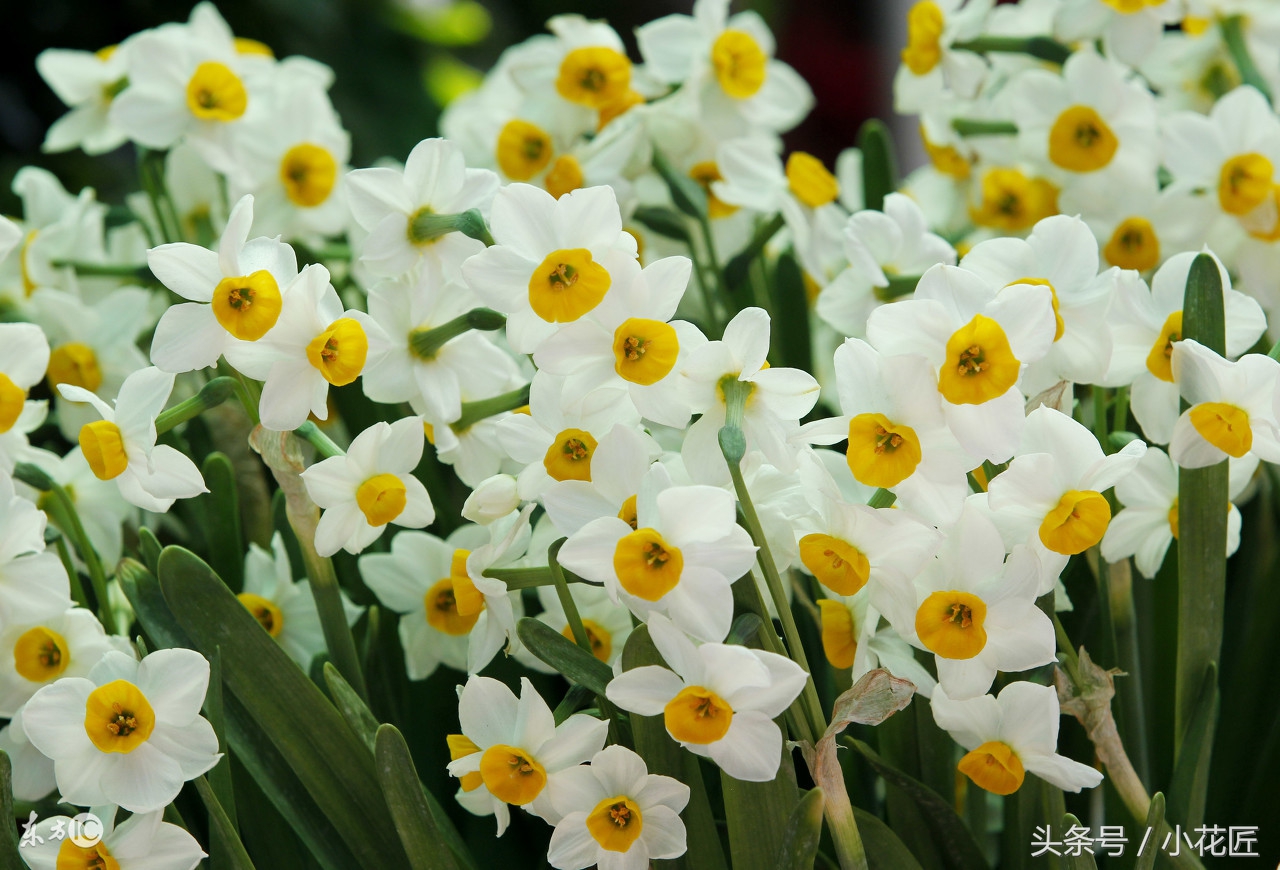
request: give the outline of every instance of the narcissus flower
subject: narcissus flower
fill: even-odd
[[[689,787],[672,777],[650,774],[642,758],[628,748],[614,744],[595,754],[588,765],[569,768],[548,787],[560,819],[554,830],[548,850],[547,862],[561,870],[579,870],[596,865],[618,870],[645,870],[651,861],[678,857],[686,851],[686,831],[679,815],[689,801]]]
[[[609,723],[584,714],[573,714],[557,726],[551,710],[526,677],[521,679],[520,699],[504,684],[492,678],[473,676],[459,690],[458,713],[461,733],[448,736],[451,759],[448,772],[460,780],[459,803],[475,815],[496,815],[498,836],[506,830],[510,819],[509,805],[522,806],[532,814],[553,822],[560,819],[550,797],[564,772],[591,759],[604,745]]]
[[[0,435],[9,432],[28,408],[28,393],[44,376],[49,363],[50,349],[44,331],[37,325],[26,323],[2,323],[0,327]]]
[[[0,637],[0,716],[12,717],[41,686],[63,677],[85,677],[105,653],[113,649],[132,655],[131,647],[125,638],[107,635],[101,624],[91,611],[78,607],[51,614],[40,620],[9,623]]]
[[[911,646],[890,626],[882,623],[880,613],[871,603],[871,590],[865,588],[853,596],[839,596],[818,599],[821,640],[825,657],[833,668],[850,671],[850,679],[856,683],[866,672],[883,666],[897,677],[910,680],[919,694],[929,698],[937,683],[927,669],[917,662]]]
[[[736,523],[733,495],[711,486],[669,486],[655,493],[654,478],[649,477],[637,497],[635,526],[616,516],[606,516],[586,524],[566,542],[559,554],[562,565],[588,580],[602,584],[640,618],[647,621],[653,613],[664,613],[682,630],[705,641],[721,641],[728,632],[732,617],[731,584],[749,571],[756,554],[749,535]]]
[[[1102,771],[1056,754],[1060,712],[1056,689],[1016,680],[1008,685],[997,696],[983,695],[965,700],[951,699],[941,686],[933,694],[931,705],[936,723],[969,752],[960,760],[958,769],[981,788],[999,795],[1009,795],[1019,790],[1028,771],[1064,791],[1076,792],[1099,785],[1103,778]]]
[[[59,385],[59,391],[66,400],[90,403],[103,418],[80,427],[79,444],[92,471],[101,480],[115,480],[124,499],[144,509],[164,514],[178,498],[191,498],[207,491],[199,470],[191,459],[171,446],[157,443],[156,419],[166,404],[174,385],[174,375],[149,366],[129,376],[121,387],[114,408],[86,389],[65,384]]]
[[[1182,398],[1192,406],[1178,418],[1169,447],[1170,458],[1182,468],[1199,468],[1215,464],[1229,458],[1239,459],[1251,454],[1269,462],[1280,462],[1280,435],[1277,431],[1277,379],[1280,375],[1280,363],[1265,354],[1249,354],[1232,363],[1192,339],[1173,344],[1171,368]]]
[[[619,659],[633,627],[630,613],[613,601],[607,590],[586,584],[574,583],[569,587],[593,653],[595,657],[611,666]],[[571,640],[575,638],[555,588],[544,586],[538,588],[538,597],[544,611],[535,618]]]
[[[895,110],[904,113],[922,110],[932,104],[950,98],[970,99],[975,96],[987,72],[987,64],[981,55],[953,45],[980,36],[994,2],[989,0],[921,0],[913,5],[907,14],[907,45],[902,51],[902,64],[898,69],[894,82]]]
[[[1133,66],[1141,64],[1160,41],[1165,25],[1179,21],[1182,15],[1182,3],[1177,0],[1142,0],[1138,3],[1127,0],[1068,0],[1057,7],[1053,30],[1060,39],[1072,42],[1101,38],[1107,54]]]
[[[1035,604],[1038,589],[1042,587],[1040,562],[1029,548],[1018,546],[1005,562],[1003,541],[993,524],[975,508],[967,505],[934,561],[910,585],[874,587],[872,600],[906,641],[934,653],[939,682],[953,698],[971,698],[986,692],[998,671],[1022,671],[1054,661],[1055,637],[1051,621]]]
[[[148,250],[148,265],[161,283],[180,296],[191,301],[169,307],[157,325],[151,348],[151,362],[165,371],[179,373],[213,366],[224,352],[232,354],[227,360],[235,365],[234,352],[238,342],[255,342],[276,325],[283,306],[283,293],[298,275],[295,253],[287,244],[267,238],[247,239],[253,220],[253,198],[246,195],[235,205],[220,239],[217,252],[180,241]]]
[[[341,549],[357,554],[378,538],[389,523],[409,528],[422,528],[434,521],[435,511],[425,486],[411,473],[420,460],[425,439],[421,417],[406,417],[393,424],[379,422],[361,432],[352,442],[346,454],[327,458],[307,469],[302,476],[310,497],[324,511],[316,528],[315,545],[320,556],[329,556]]]
[[[139,662],[120,652],[107,652],[86,678],[69,676],[39,690],[23,709],[24,726],[30,741],[53,760],[62,800],[85,806],[113,803],[139,814],[161,809],[176,797],[183,783],[211,769],[220,758],[217,738],[210,723],[199,715],[209,680],[209,664],[199,653],[184,649],[164,649],[152,653]]]
[[[15,495],[13,480],[7,472],[0,471],[0,625],[31,623],[63,611],[72,606],[67,572],[57,554],[45,549],[44,535],[47,519],[44,513],[25,499]]]
[[[80,846],[66,833],[73,820],[64,815],[41,818],[33,830],[38,838],[24,845],[21,856],[31,870],[57,870],[68,867],[102,868],[112,870],[193,870],[206,855],[197,840],[182,827],[162,821],[163,811],[134,814],[117,827],[115,823],[116,809],[112,806],[100,817],[103,824],[101,841],[89,846]],[[94,809],[101,814],[101,807]]]
[[[62,152],[78,147],[92,155],[110,152],[127,141],[127,134],[112,123],[109,116],[113,99],[128,85],[127,62],[130,39],[120,45],[108,46],[95,52],[48,48],[36,57],[36,67],[44,80],[70,110],[49,127],[42,148],[45,152]]]
[[[608,699],[627,711],[647,716],[662,716],[668,734],[692,753],[712,759],[728,775],[739,780],[762,782],[774,779],[782,759],[782,734],[773,719],[781,715],[799,695],[808,677],[801,667],[786,657],[740,646],[709,643],[698,646],[661,615],[655,615],[647,622],[653,641],[668,667],[644,666],[617,675],[607,686]]]
[[[508,315],[507,336],[515,353],[532,353],[557,330],[556,324],[573,322],[597,307],[615,284],[628,287],[639,270],[635,238],[622,230],[622,221],[614,191],[608,187],[583,188],[556,199],[543,190],[526,184],[513,184],[501,189],[493,200],[491,230],[496,244],[468,259],[463,268],[464,279],[481,301]]]
[[[634,427],[616,425],[601,438],[592,456],[593,473],[590,480],[570,479],[554,481],[542,494],[542,500],[549,517],[562,534],[571,536],[589,522],[601,517],[616,516],[630,523],[635,521],[636,499],[643,479],[650,466],[654,444],[643,432]]]

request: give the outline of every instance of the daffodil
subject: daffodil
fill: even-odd
[[[496,654],[505,647],[511,654],[520,647],[516,632],[516,622],[523,612],[519,593],[508,589],[505,581],[484,574],[491,568],[512,567],[525,557],[531,541],[530,517],[535,505],[529,504],[519,511],[489,525],[476,537],[477,545],[464,556],[463,570],[451,572],[459,602],[459,613],[466,617],[483,607],[480,620],[470,634],[467,655],[467,672],[474,675],[487,666]]]
[[[77,294],[81,280],[73,269],[64,264],[68,260],[99,263],[106,260],[104,241],[105,206],[97,202],[93,189],[85,188],[78,196],[70,194],[52,173],[40,167],[27,166],[18,170],[13,179],[12,190],[22,199],[23,215],[21,220],[10,221],[3,244],[7,254],[0,262],[0,298],[21,311],[38,288],[51,288]],[[19,237],[12,236],[16,228]]]
[[[425,439],[421,418],[405,417],[392,424],[377,422],[356,436],[345,455],[329,457],[310,467],[301,475],[310,497],[323,511],[316,529],[315,546],[320,555],[329,556],[341,549],[356,555],[379,537],[390,522],[408,528],[423,528],[435,520],[435,510],[424,485],[411,473],[420,460]]]
[[[164,649],[151,653],[139,662],[121,652],[107,652],[86,677],[65,677],[39,690],[23,709],[24,728],[32,744],[53,760],[62,801],[88,806],[112,803],[139,814],[161,809],[175,798],[185,782],[207,772],[221,757],[213,728],[199,713],[205,697],[209,676],[209,664],[199,653],[184,649]]]
[[[556,726],[552,711],[526,678],[522,678],[519,699],[505,684],[487,677],[472,676],[459,691],[458,712],[461,734],[449,735],[450,773],[461,781],[457,801],[475,815],[496,815],[498,836],[506,830],[510,817],[509,805],[522,806],[533,815],[558,821],[559,814],[550,800],[563,773],[591,759],[604,746],[609,722],[578,713]]]
[[[933,694],[931,706],[936,723],[950,734],[967,751],[957,769],[982,789],[1000,795],[1010,795],[1022,787],[1027,771],[1063,790],[1073,792],[1098,786],[1103,780],[1102,771],[1057,754],[1060,708],[1054,687],[1037,685],[1026,681],[1013,681],[1003,688],[998,696],[982,695],[968,699],[952,699],[941,686]]]
[[[608,187],[583,188],[556,199],[544,191],[527,184],[513,184],[501,189],[493,200],[491,231],[496,244],[467,260],[462,269],[467,284],[482,301],[507,315],[507,337],[515,353],[531,353],[563,323],[574,322],[599,306],[614,285],[629,287],[639,269],[635,238],[624,231],[615,193]]]
[[[825,210],[839,212],[840,183],[838,178],[824,166],[821,160],[806,152],[792,152],[784,162],[777,152],[776,144],[771,138],[755,136],[732,139],[722,143],[716,153],[716,166],[723,179],[710,183],[710,191],[717,200],[730,205],[750,209],[766,215],[780,213],[797,241],[803,246],[808,240],[810,222]]]
[[[1107,53],[1124,63],[1135,66],[1141,64],[1160,41],[1165,25],[1179,21],[1182,14],[1182,3],[1178,0],[1066,0],[1057,8],[1054,31],[1056,36],[1070,42],[1101,39]]]
[[[981,55],[954,45],[981,35],[995,0],[918,0],[907,13],[907,44],[901,53],[902,62],[894,79],[894,108],[902,113],[919,111],[935,103],[955,98],[968,99],[975,96],[987,75],[987,64]]]
[[[128,85],[127,60],[132,40],[126,39],[123,43],[105,47],[95,52],[50,48],[43,51],[36,57],[36,67],[43,79],[70,110],[49,127],[42,147],[45,152],[61,152],[80,146],[87,154],[103,154],[114,150],[127,140],[127,134],[112,123],[109,115],[113,99]]]
[[[66,834],[72,822],[66,815],[58,815],[41,818],[33,830],[38,838],[22,848],[22,858],[31,870],[54,870],[71,866],[99,867],[120,870],[194,870],[206,855],[197,840],[181,826],[162,821],[162,810],[132,815],[119,825],[115,825],[116,807],[94,807],[102,822],[102,838],[93,845],[81,846]]]
[[[914,683],[917,693],[929,698],[937,682],[917,660],[911,646],[890,626],[882,623],[881,615],[871,602],[871,589],[864,588],[853,595],[838,595],[817,599],[823,654],[832,668],[850,671],[850,680],[855,683],[866,673],[878,667],[884,667],[897,677]]]
[[[575,109],[597,119],[600,127],[607,120],[642,100],[633,87],[633,68],[621,38],[607,22],[588,20],[579,14],[555,15],[546,22],[553,38],[540,40],[519,63],[512,65],[511,74],[516,84],[524,93],[540,97],[554,95],[566,112]]]
[[[487,214],[499,181],[492,171],[467,168],[458,145],[444,139],[434,138],[420,141],[409,154],[403,170],[381,167],[354,170],[346,176],[347,199],[356,223],[369,233],[360,251],[360,261],[376,275],[390,277],[400,276],[421,264],[435,280],[441,281],[456,277],[462,263],[484,248],[484,244],[457,231],[438,235],[425,233],[415,221],[422,216],[456,214],[475,208]]]
[[[0,730],[0,749],[8,755],[12,766],[12,792],[15,799],[37,801],[49,796],[56,787],[55,763],[31,744],[24,731],[21,709],[14,714],[7,726]]]
[[[84,677],[106,652],[114,649],[132,655],[131,647],[125,639],[108,635],[93,613],[83,608],[76,607],[50,613],[39,620],[9,622],[0,637],[0,715],[11,718],[41,686],[63,677]]]
[[[45,548],[44,534],[47,520],[45,514],[25,499],[15,494],[13,480],[7,472],[0,471],[0,626],[34,622],[64,611],[71,606],[69,578],[57,554]]]
[[[148,265],[162,284],[188,301],[168,308],[157,325],[151,348],[151,362],[165,371],[177,373],[210,367],[226,352],[233,366],[236,343],[257,341],[275,326],[283,308],[283,293],[298,275],[295,253],[287,244],[267,238],[247,239],[253,220],[253,198],[246,195],[235,205],[221,236],[217,252],[184,242],[169,243],[147,251]]]
[[[809,677],[794,661],[776,654],[741,646],[710,643],[696,645],[671,622],[656,614],[648,620],[650,635],[668,667],[644,666],[620,673],[611,680],[607,688],[608,699],[626,711],[645,716],[662,716],[667,733],[689,751],[713,761],[728,775],[739,780],[761,782],[773,780],[783,758],[783,737],[775,721],[799,695]]]
[[[1248,354],[1233,363],[1195,341],[1188,339],[1173,344],[1171,368],[1181,396],[1190,406],[1177,420],[1169,446],[1169,457],[1182,468],[1199,468],[1215,464],[1229,457],[1238,459],[1251,454],[1269,462],[1280,462],[1280,435],[1277,431],[1277,405],[1280,371],[1280,363],[1264,354]]]
[[[124,499],[143,509],[163,513],[179,498],[191,498],[207,491],[200,473],[191,459],[171,446],[156,443],[155,421],[167,402],[174,385],[174,376],[149,366],[129,376],[121,386],[114,408],[86,389],[59,383],[58,390],[65,400],[90,403],[102,419],[82,425],[78,438],[81,449],[93,473],[101,480],[115,480]]]
[[[630,522],[634,522],[637,493],[652,461],[655,444],[635,427],[616,425],[601,437],[592,455],[593,474],[587,480],[572,478],[554,481],[542,492],[542,500],[548,515],[563,535],[572,535],[589,522],[602,517],[616,516]]]
[[[560,870],[578,870],[595,865],[623,870],[645,870],[652,861],[679,857],[686,851],[686,831],[679,815],[689,801],[689,787],[668,776],[649,774],[643,758],[624,746],[612,745],[595,754],[588,765],[567,769],[548,788],[560,818],[553,832],[546,861]]]
[[[44,377],[49,361],[49,343],[44,333],[37,325],[26,323],[2,323],[0,327],[0,435],[8,433],[35,402],[27,399],[29,392]]]

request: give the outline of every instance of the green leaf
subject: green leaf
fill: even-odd
[[[1246,22],[1242,15],[1233,15],[1220,19],[1219,24],[1224,42],[1243,83],[1255,87],[1270,103],[1271,97],[1270,87],[1266,79],[1260,72],[1249,51],[1244,31]]]
[[[210,675],[204,707],[204,714],[212,726],[218,741],[218,751],[224,755],[207,774],[208,783],[233,832],[238,831],[237,816],[231,770],[225,733],[225,713],[222,693],[221,664],[221,652],[216,648],[213,655],[209,657]],[[211,845],[211,865],[219,868],[235,862],[235,845],[224,839],[220,825],[211,824],[211,829],[217,834]],[[211,816],[214,809],[209,808]]]
[[[865,208],[883,211],[884,198],[897,189],[897,171],[892,139],[888,126],[878,119],[870,119],[863,123],[858,133],[857,142],[862,154],[864,201]]]
[[[413,870],[457,870],[458,866],[436,825],[407,745],[401,733],[391,724],[383,724],[377,728],[374,753],[378,779],[394,824]]]
[[[200,470],[209,492],[199,497],[198,502],[204,513],[204,533],[211,566],[235,593],[243,589],[243,561],[245,549],[241,531],[236,473],[230,459],[222,452],[213,452],[206,457]]]
[[[676,170],[660,149],[655,149],[653,163],[655,168],[666,183],[675,206],[686,215],[701,220],[708,215],[708,203],[706,193],[692,177]]]
[[[757,613],[745,612],[738,615],[734,620],[724,642],[726,644],[732,644],[759,647],[759,634],[763,628],[763,622]]]
[[[1189,831],[1203,824],[1213,739],[1219,708],[1219,694],[1216,663],[1211,662],[1204,675],[1196,708],[1179,743],[1173,776],[1169,786],[1168,815]]]
[[[864,742],[845,736],[844,742],[857,750],[888,783],[902,789],[914,802],[929,823],[929,829],[947,867],[957,870],[986,870],[987,862],[968,828],[949,802],[929,787],[887,763]]]
[[[239,836],[236,828],[215,794],[213,789],[204,776],[199,776],[194,782],[197,791],[209,814],[210,827],[223,845],[223,850],[220,856],[224,866],[230,870],[254,870],[254,866]]]
[[[754,260],[762,254],[767,244],[785,225],[785,221],[781,214],[776,214],[767,222],[758,225],[751,239],[743,249],[729,260],[724,269],[725,282],[730,290],[736,289],[746,283],[751,266]]]
[[[824,805],[823,789],[815,787],[804,794],[789,815],[783,837],[783,843],[775,859],[775,867],[779,870],[806,870],[813,867],[822,832]]]
[[[1081,849],[1078,855],[1064,853],[1063,864],[1066,870],[1097,870],[1097,865],[1091,853],[1085,849]],[[1062,824],[1068,830],[1073,827],[1080,826],[1080,820],[1070,812],[1063,815]]]
[[[682,748],[668,735],[662,717],[632,715],[631,724],[635,750],[645,760],[649,773],[670,776],[690,787],[690,800],[681,814],[687,833],[687,852],[679,858],[654,863],[679,870],[727,870],[720,838],[697,757]],[[621,660],[624,671],[644,666],[666,666],[650,637],[647,626],[640,625],[630,634],[622,652]]]
[[[1157,792],[1152,798],[1143,830],[1159,831],[1165,819],[1165,799],[1162,793]],[[1154,844],[1147,844],[1153,847],[1146,850],[1138,856],[1134,865],[1134,870],[1152,870],[1155,864],[1156,858],[1160,851]]]
[[[517,632],[521,641],[532,654],[574,683],[585,686],[602,697],[613,674],[609,666],[539,620],[525,616],[517,623]]]
[[[870,870],[921,870],[920,864],[899,836],[879,818],[855,806],[854,815],[864,846]]]
[[[263,731],[353,853],[363,863],[385,866],[404,866],[405,858],[374,775],[372,759],[331,703],[266,632],[204,562],[185,549],[170,546],[162,552],[159,562],[160,581],[165,599],[178,622],[206,657],[220,646],[225,686]]]
[[[18,851],[19,845],[17,826],[13,823],[15,818],[12,791],[12,766],[8,754],[0,749],[0,821],[4,821],[0,826],[0,864],[6,867],[19,868],[25,866]]]
[[[790,316],[776,318],[772,324],[770,357],[774,364],[807,371],[813,366],[809,330],[809,304],[802,270],[793,251],[789,250],[780,256],[775,267],[771,289],[773,297],[772,311],[789,312]]]
[[[633,214],[634,219],[656,234],[688,244],[690,240],[690,233],[684,216],[676,210],[660,206],[642,206],[636,208]]]
[[[138,529],[138,537],[139,541],[138,550],[146,567],[154,574],[162,547],[153,531],[147,527],[143,526]]]
[[[730,861],[733,870],[753,870],[774,867],[774,856],[781,855],[786,845],[787,826],[784,822],[800,798],[789,753],[784,748],[778,772],[773,780],[765,782],[747,782],[736,779],[721,771],[721,783],[730,847]]]

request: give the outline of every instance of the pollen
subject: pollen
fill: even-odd
[[[56,679],[64,672],[70,663],[69,649],[65,638],[57,632],[44,626],[36,626],[26,631],[18,637],[13,650],[15,671],[23,678],[34,683],[42,683]]]
[[[129,753],[148,740],[155,725],[155,715],[150,704],[139,688],[129,681],[118,679],[95,689],[87,698],[85,725],[87,735],[99,750],[109,753]]]
[[[613,565],[620,584],[626,592],[647,601],[658,601],[679,584],[683,568],[683,555],[680,549],[669,544],[657,530],[645,527],[624,535],[615,546]]]
[[[356,494],[356,502],[371,527],[380,527],[392,521],[401,514],[407,504],[407,490],[405,485],[396,474],[382,473],[369,478],[359,485]]]
[[[641,318],[630,318],[618,326],[614,331],[613,351],[615,359],[614,370],[623,379],[639,385],[652,385],[663,379],[673,370],[679,355],[679,341],[675,330],[670,324],[660,321]]]
[[[282,309],[282,297],[275,277],[268,270],[258,270],[249,275],[223,278],[214,290],[212,298],[212,309],[216,319],[233,337],[245,341],[256,341],[268,332],[276,323]]]
[[[1119,147],[1119,141],[1108,125],[1093,108],[1083,105],[1074,105],[1063,111],[1050,128],[1048,153],[1050,159],[1055,165],[1072,172],[1085,173],[1097,171],[1110,164]]]
[[[917,610],[915,625],[917,635],[924,646],[942,658],[962,660],[977,656],[986,646],[986,635],[984,624],[987,608],[982,599],[970,593],[952,590],[936,592],[929,595]]]
[[[711,48],[711,59],[716,78],[726,95],[734,99],[747,99],[755,95],[764,84],[767,76],[768,60],[767,55],[752,36],[743,31],[727,29],[718,36]]]
[[[187,85],[186,92],[187,105],[192,114],[202,120],[226,123],[237,120],[245,113],[248,103],[248,94],[240,78],[226,65],[211,60],[199,64]]]
[[[356,319],[343,317],[335,321],[309,343],[306,350],[308,360],[331,385],[342,386],[352,383],[358,378],[364,368],[368,351],[368,340],[363,327]]]
[[[547,322],[555,323],[575,321],[596,307],[604,297],[611,285],[611,276],[604,267],[594,261],[588,249],[561,249],[548,254],[532,274],[529,284],[529,299],[533,312]]]

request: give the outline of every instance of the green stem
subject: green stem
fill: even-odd
[[[319,455],[325,458],[345,455],[345,451],[324,434],[313,421],[309,420],[293,431],[296,435],[311,443]]]
[[[487,308],[476,308],[445,323],[435,327],[413,329],[409,334],[409,348],[412,355],[423,361],[431,361],[443,346],[452,339],[472,330],[490,331],[500,329],[506,324],[506,317],[500,313]]]
[[[236,391],[237,384],[234,378],[221,376],[207,382],[197,394],[162,412],[156,419],[156,434],[161,434],[194,418],[204,411],[220,405]]]
[[[100,277],[116,277],[128,279],[138,283],[157,283],[157,279],[146,265],[135,265],[104,263],[87,263],[70,260],[56,260],[51,264],[56,268],[62,268],[71,267],[79,276]]]
[[[1058,647],[1058,655],[1072,680],[1077,685],[1082,685],[1080,672],[1078,655],[1058,617],[1056,610],[1050,605],[1050,615],[1053,624]]]
[[[1041,36],[1028,37],[985,35],[974,39],[953,44],[953,50],[961,50],[979,53],[1019,53],[1059,64],[1065,63],[1072,53],[1071,48],[1049,37]]]
[[[489,568],[484,571],[486,576],[501,580],[506,583],[509,591],[527,588],[556,585],[555,576],[549,567],[536,566],[532,567],[508,568]],[[578,578],[571,581],[566,577],[566,582],[584,582]]]
[[[1129,407],[1129,386],[1118,387],[1115,393],[1115,400],[1111,430],[1115,432],[1127,431]]]
[[[237,370],[224,363],[219,363],[219,370],[232,372],[237,384],[236,393],[246,414],[254,426],[260,425],[259,408],[261,393],[261,384],[254,380],[247,378]]]
[[[1127,559],[1110,566],[1109,578],[1111,615],[1118,667],[1127,674],[1118,693],[1121,716],[1119,723],[1123,741],[1128,748],[1137,773],[1143,782],[1149,782],[1149,753],[1147,741],[1146,711],[1143,701],[1142,661],[1139,648],[1139,641],[1133,590],[1131,562]]]
[[[1254,87],[1270,102],[1272,96],[1268,84],[1257,68],[1248,50],[1244,34],[1245,17],[1240,15],[1233,15],[1221,19],[1219,24],[1223,40],[1243,83]]]
[[[914,293],[920,277],[919,275],[898,276],[888,276],[889,283],[885,286],[872,288],[876,299],[882,302],[890,302]]]
[[[299,540],[306,572],[316,606],[326,644],[334,665],[359,696],[368,703],[368,694],[355,643],[342,601],[340,589],[331,558],[319,556],[311,542],[303,542],[300,535]]]
[[[1107,448],[1108,440],[1107,401],[1106,388],[1094,384],[1091,388],[1094,418],[1093,423],[1094,434],[1103,450]]]
[[[870,507],[879,509],[892,507],[897,498],[896,494],[889,490],[884,488],[878,488],[866,504]]]
[[[503,412],[512,411],[529,403],[530,386],[526,385],[515,390],[485,399],[469,402],[463,402],[461,414],[458,420],[450,424],[454,431],[461,433],[479,421]]]
[[[165,177],[165,152],[138,148],[138,169],[140,182],[147,195],[162,236],[165,242],[174,242],[182,240],[181,226],[168,193]]]
[[[566,539],[562,538],[552,544],[548,551],[549,569],[553,579],[558,598],[576,643],[584,650],[593,655],[595,654],[566,580],[565,574],[558,562],[558,554]]]
[[[961,136],[1011,135],[1015,135],[1019,132],[1016,124],[1006,121],[996,121],[961,118],[952,119],[952,128]]]
[[[410,217],[407,231],[410,241],[416,244],[425,244],[451,232],[458,232],[482,242],[487,246],[492,246],[494,241],[478,209],[473,209],[457,214],[436,214],[424,207]]]
[[[58,534],[55,539],[54,543],[60,559],[63,564],[68,576],[73,600],[82,608],[90,609],[79,574],[75,568],[64,535]]]

